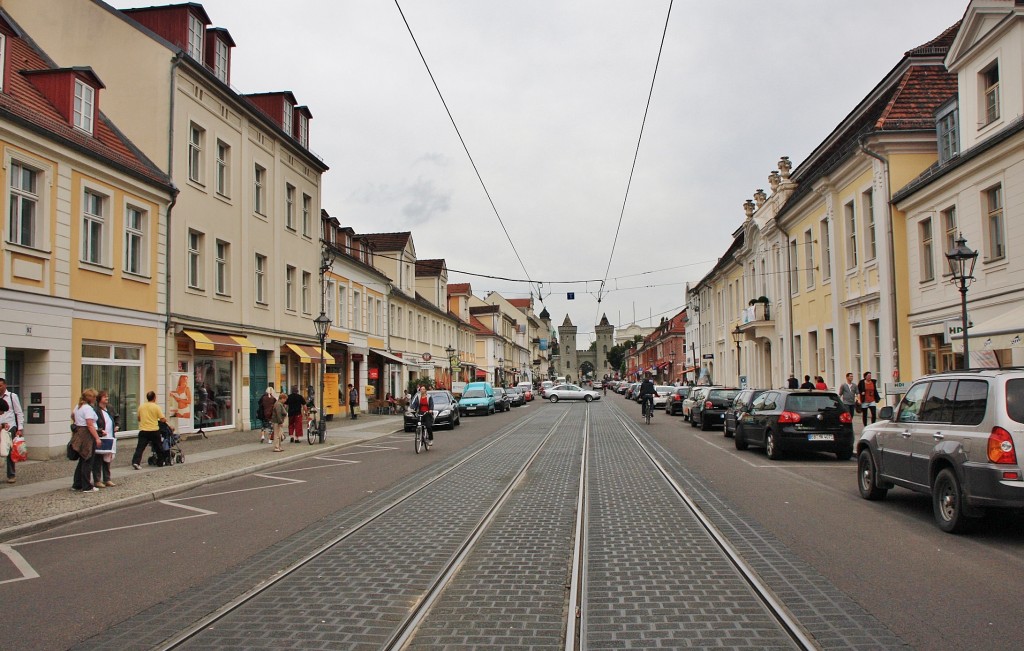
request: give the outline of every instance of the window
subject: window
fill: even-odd
[[[295,187],[290,184],[286,184],[286,189],[285,198],[286,202],[285,219],[285,226],[290,230],[295,230],[294,212],[295,196]]]
[[[955,247],[957,234],[957,218],[956,207],[953,206],[941,212],[942,220],[945,236],[943,253],[950,251]]]
[[[191,122],[189,132],[188,165],[188,177],[191,182],[203,183],[202,168],[202,150],[204,142],[205,131],[194,123]]]
[[[301,289],[302,293],[302,312],[306,314],[310,314],[311,290],[312,277],[310,272],[302,272],[302,285]]]
[[[312,220],[311,209],[312,211],[311,199],[310,195],[302,194],[302,234],[307,237],[311,237],[312,225]]]
[[[814,268],[813,241],[813,235],[811,230],[806,230],[804,235],[806,277],[807,288],[813,287],[815,283]]]
[[[195,409],[194,422],[194,429],[206,428],[229,427],[234,425],[235,410],[231,407],[240,403],[233,400],[233,391],[235,379],[233,358],[202,356],[204,351],[197,351],[194,362],[194,393],[197,403],[203,404],[205,409]]]
[[[999,106],[999,73],[998,62],[993,62],[990,66],[981,72],[980,77],[980,84],[982,91],[982,114],[985,120],[981,126],[985,126],[995,121],[1000,117]]]
[[[138,430],[137,408],[142,400],[142,369],[145,356],[141,347],[115,343],[83,342],[81,353],[81,378],[82,386],[107,387],[109,398],[108,411],[117,418],[122,432]]]
[[[254,167],[254,211],[260,215],[264,215],[265,193],[266,169],[257,164]]]
[[[939,163],[945,163],[958,154],[959,150],[959,143],[958,108],[955,101],[938,110],[936,121],[936,128],[938,140]]]
[[[796,294],[799,290],[798,266],[797,259],[797,244],[796,240],[790,240],[790,255],[789,255],[791,271],[791,291]]]
[[[285,281],[286,285],[285,290],[285,306],[287,310],[294,310],[294,294],[295,274],[296,270],[294,266],[288,265],[286,267],[286,276]]]
[[[985,191],[987,208],[986,225],[986,260],[997,260],[1005,257],[1005,236],[1002,191],[1001,184]]]
[[[934,280],[934,257],[932,227],[932,222],[930,217],[921,221],[919,225],[920,243],[920,266],[921,282],[925,282]]]
[[[949,390],[951,386],[955,386],[955,382],[943,381],[936,381],[928,383],[927,397],[922,404],[918,414],[919,420],[923,422],[950,423],[952,418],[952,396]]]
[[[38,189],[41,178],[41,172],[26,166],[19,162],[12,160],[10,164],[11,173],[10,192],[10,215],[8,241],[17,244],[30,247],[37,247],[40,225],[37,220],[40,199]]]
[[[880,334],[880,319],[873,319],[868,321],[869,331],[868,329],[871,351],[871,356],[873,364],[873,368],[876,374],[881,374],[881,357]]]
[[[201,20],[194,15],[190,14],[188,28],[188,55],[198,61],[203,61],[203,48],[204,26]]]
[[[987,400],[989,389],[987,382],[978,380],[959,380],[957,384],[955,397],[953,403],[953,411],[952,424],[974,426],[981,424],[984,419],[987,406]]]
[[[861,358],[861,328],[859,323],[850,324],[850,340],[852,371],[857,379],[863,377]]]
[[[825,368],[826,378],[832,378],[836,377],[835,372],[835,344],[834,331],[831,329],[826,329],[826,337],[825,341],[826,345],[825,364]]]
[[[93,134],[93,127],[95,104],[95,89],[80,80],[75,80],[73,120],[73,126],[89,134]]]
[[[339,285],[338,292],[338,312],[339,316],[338,323],[340,327],[349,328],[348,315],[346,301],[346,294],[347,288],[343,286]]]
[[[126,209],[125,224],[124,272],[139,275],[145,274],[146,248],[146,212],[133,206],[128,206]]]
[[[857,227],[855,209],[852,201],[844,205],[844,216],[847,233],[847,244],[846,249],[847,269],[852,269],[857,266],[858,262],[857,251]]]
[[[259,254],[255,254],[255,267],[254,290],[255,300],[257,304],[263,305],[267,304],[265,292],[265,281],[267,261],[266,256]]]
[[[820,225],[821,257],[822,278],[823,282],[829,280],[831,276],[831,246],[829,229],[828,224],[828,220],[821,220]]]
[[[188,233],[187,242],[188,247],[187,254],[188,258],[187,263],[187,279],[189,288],[202,290],[203,269],[202,265],[203,255],[203,245],[204,235],[197,231],[189,229]]]
[[[338,317],[334,307],[334,297],[336,293],[336,282],[332,280],[328,280],[326,283],[324,293],[324,302],[323,311],[331,320],[332,325],[337,326],[339,325]]]
[[[0,91],[4,90],[4,76],[1,71],[6,70],[6,59],[5,55],[6,51],[6,36],[0,33]]]
[[[298,119],[299,131],[298,136],[298,140],[301,146],[308,147],[308,118],[304,115],[300,113]]]
[[[216,77],[224,83],[229,83],[228,75],[229,45],[223,40],[219,38],[215,40],[215,55],[214,70]]]
[[[81,257],[82,261],[99,265],[104,263],[104,229],[106,218],[107,205],[108,201],[106,197],[87,190],[84,194],[84,201],[82,227],[82,248]]]
[[[282,125],[283,130],[291,137],[293,134],[293,122],[294,106],[287,102],[283,102]]]
[[[875,217],[873,190],[871,188],[862,194],[862,212],[865,216],[866,220],[866,250],[865,260],[874,260],[877,255],[876,224]]]
[[[798,378],[803,375],[802,348],[801,336],[795,335],[793,341],[793,346],[795,374]]]
[[[896,417],[896,422],[914,422],[918,421],[920,409],[923,403],[929,382],[922,382],[911,387],[900,404],[898,413]]]
[[[382,308],[382,301],[378,299],[375,301],[376,305],[376,312],[375,321],[377,325],[377,335],[383,335],[384,333],[383,319]]]
[[[352,329],[361,331],[363,330],[362,321],[362,301],[360,292],[353,291],[352,298],[352,308],[353,312]]]
[[[216,192],[225,197],[230,197],[230,161],[231,147],[222,141],[217,140],[216,181]]]
[[[230,295],[230,277],[229,272],[230,250],[230,246],[227,242],[220,240],[216,240],[216,294],[224,296]]]

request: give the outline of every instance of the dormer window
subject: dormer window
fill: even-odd
[[[76,78],[74,94],[73,126],[91,135],[93,132],[93,127],[95,103],[95,89],[82,81]]]
[[[954,100],[941,107],[936,113],[936,128],[938,143],[939,163],[944,164],[959,153],[959,126],[958,103]]]
[[[194,59],[202,62],[203,42],[205,31],[205,27],[201,19],[191,13],[189,16],[188,37],[188,54]]]
[[[293,133],[293,119],[294,107],[286,101],[283,104],[283,108],[282,129],[291,137]]]
[[[228,83],[229,45],[220,38],[215,40],[215,47],[214,72],[216,77],[224,83]]]
[[[998,60],[983,70],[979,76],[982,93],[982,113],[984,121],[981,126],[984,126],[997,120],[1000,116],[999,103],[999,75]]]
[[[298,120],[298,140],[301,146],[308,148],[308,118],[304,115],[300,113]]]

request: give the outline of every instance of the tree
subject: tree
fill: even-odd
[[[597,344],[596,340],[592,342],[591,343],[588,350],[592,352],[597,350]]]
[[[410,380],[409,385],[409,393],[414,395],[418,392],[421,385],[426,387],[428,391],[434,389],[434,383],[432,378],[426,377],[421,377]]]
[[[620,369],[625,358],[626,352],[626,347],[619,345],[615,345],[609,350],[606,358],[610,367],[616,369]]]

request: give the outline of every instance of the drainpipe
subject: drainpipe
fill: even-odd
[[[893,211],[891,198],[891,179],[890,166],[887,158],[867,147],[865,143],[866,134],[860,138],[858,143],[862,152],[879,161],[883,164],[885,171],[888,214],[887,225],[889,256],[889,265],[891,288],[891,323],[893,335],[893,343],[892,347],[894,368],[898,370],[900,367],[898,337],[899,327],[897,309],[897,292],[895,262],[895,249],[893,231]],[[881,375],[881,369],[877,370]]]
[[[171,327],[171,316],[172,312],[171,297],[171,275],[170,271],[172,247],[171,220],[172,211],[178,196],[178,191],[175,187],[166,215],[165,260],[165,331]],[[176,72],[181,60],[180,52],[172,58],[170,72],[170,82],[168,134],[167,175],[172,181],[173,187],[173,157],[174,135],[174,116],[176,81]]]

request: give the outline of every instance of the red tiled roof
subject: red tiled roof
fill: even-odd
[[[455,295],[457,294],[462,295],[471,293],[471,285],[468,283],[451,283],[447,285],[447,291],[448,295]]]
[[[876,121],[875,126],[876,130],[889,131],[925,129],[934,129],[936,109],[957,94],[957,75],[948,72],[942,66],[912,66],[907,70],[890,100]]]
[[[516,307],[521,308],[528,308],[531,306],[532,300],[528,298],[523,299],[516,298],[512,299],[507,299],[510,304]]]
[[[136,149],[132,143],[116,129],[100,110],[91,135],[74,128],[27,77],[18,71],[25,70],[53,69],[53,65],[15,30],[3,21],[10,19],[4,13],[0,13],[0,31],[6,35],[8,40],[8,60],[7,75],[4,92],[0,94],[0,109],[10,115],[12,119],[23,121],[57,140],[61,140],[93,157],[118,166],[134,175],[145,179],[165,188],[170,188],[170,180]],[[97,98],[101,101],[102,94],[97,91]]]
[[[387,233],[359,234],[358,237],[362,238],[373,244],[375,249],[379,251],[396,251],[404,249],[408,243],[411,236],[411,232],[397,232],[395,233]]]
[[[446,269],[445,259],[430,259],[428,260],[417,260],[415,268],[415,275],[418,277],[435,277],[440,276],[442,272]]]
[[[476,330],[479,334],[490,335],[496,334],[491,330],[478,319],[471,316],[470,321],[471,324]]]

